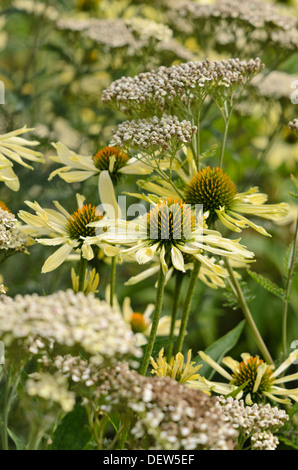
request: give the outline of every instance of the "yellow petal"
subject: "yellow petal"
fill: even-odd
[[[66,259],[73,249],[73,247],[68,244],[64,244],[66,245],[61,246],[58,250],[47,259],[42,268],[42,273],[46,273],[54,270],[62,264]]]

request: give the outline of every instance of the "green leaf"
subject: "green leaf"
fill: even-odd
[[[247,270],[247,273],[259,284],[266,290],[285,301],[286,297],[286,293],[285,290],[279,287],[274,283],[270,280],[264,277],[263,275]]]
[[[219,339],[217,340],[204,351],[205,353],[218,363],[220,363],[222,359],[237,343],[244,328],[245,320],[242,320],[237,326]],[[199,371],[199,374],[210,380],[215,372],[212,367],[207,364],[198,356],[193,360],[197,363],[195,365],[202,364],[202,366]]]
[[[7,429],[7,431],[10,437],[14,443],[16,447],[17,450],[21,450],[22,451],[27,450],[25,445],[22,440],[15,435],[10,429]]]
[[[200,155],[200,161],[201,161],[207,158],[215,156],[218,146],[219,145],[215,144],[208,149]]]
[[[232,398],[236,398],[237,395],[245,388],[248,383],[249,383],[250,379],[249,379],[241,385],[230,393],[231,394],[225,395],[225,398],[232,397]]]
[[[235,295],[235,291],[227,284],[225,290],[226,291],[223,291],[224,296],[226,299],[223,304],[224,307],[227,307],[231,309],[236,310],[240,307],[241,308],[238,297]],[[246,302],[247,303],[251,302],[255,297],[255,296],[251,291],[246,282],[245,282],[241,280],[239,283]]]
[[[88,420],[87,416],[86,411],[80,403],[78,403],[73,410],[64,417],[61,422],[58,426],[52,437],[52,444],[49,450],[81,450],[84,448],[91,438],[91,434],[87,427]]]

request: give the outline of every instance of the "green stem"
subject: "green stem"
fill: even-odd
[[[286,359],[287,351],[287,319],[289,299],[290,292],[292,280],[292,278],[294,271],[296,259],[297,240],[298,228],[298,217],[297,215],[296,226],[292,250],[291,257],[289,265],[287,281],[285,289],[285,293],[283,313],[282,330],[282,345],[284,360]]]
[[[114,301],[115,286],[116,272],[116,256],[112,257],[111,264],[110,283],[110,306],[113,307]]]
[[[10,385],[9,376],[8,376],[5,381],[4,392],[4,401],[3,406],[2,421],[1,438],[2,450],[9,450],[8,437],[8,431],[7,433],[8,427],[9,405],[9,393]]]
[[[38,422],[34,421],[36,422],[31,423],[31,426],[28,440],[27,449],[28,450],[38,450],[40,443],[41,440],[44,434],[44,430],[42,426]]]
[[[198,113],[197,117],[197,121],[196,126],[197,124],[196,143],[196,153],[195,157],[197,170],[199,173],[200,169],[200,118],[202,102],[199,105]]]
[[[2,450],[9,450],[8,435],[8,426],[9,414],[13,403],[17,395],[17,389],[19,382],[21,378],[21,372],[13,375],[12,370],[8,370],[5,382],[4,391],[4,399],[2,417],[1,442],[2,446]]]
[[[274,364],[273,360],[265,344],[255,323],[249,308],[246,301],[240,285],[230,265],[229,261],[225,258],[225,264],[229,274],[230,278],[235,290],[239,304],[247,323],[251,330],[259,349],[262,353],[263,357],[268,364]]]
[[[169,338],[171,341],[174,337],[175,327],[177,316],[181,291],[183,278],[183,273],[180,271],[176,271],[175,282],[175,289],[173,303],[171,319],[171,324]],[[170,344],[168,350],[167,356],[168,362],[170,361],[173,351],[173,340]]]
[[[229,127],[229,123],[231,115],[231,112],[228,112],[224,119],[225,123],[225,126],[223,138],[221,150],[220,161],[219,167],[222,168],[223,164],[223,160],[225,151],[226,144],[228,131]]]
[[[166,279],[166,275],[163,270],[162,265],[160,265],[159,275],[158,280],[156,295],[155,309],[152,322],[151,329],[148,341],[143,360],[140,370],[140,375],[145,375],[149,364],[152,352],[159,323],[162,306],[163,301],[163,297]]]
[[[81,253],[79,269],[79,278],[78,291],[83,293],[84,289],[85,278],[87,266],[87,259],[85,259]]]
[[[195,259],[193,268],[186,296],[185,302],[183,308],[180,329],[179,334],[176,345],[176,353],[182,351],[183,343],[186,330],[188,322],[191,304],[194,292],[195,286],[197,281],[200,268],[200,264],[198,260]]]

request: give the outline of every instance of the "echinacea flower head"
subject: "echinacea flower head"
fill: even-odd
[[[100,150],[93,156],[93,160],[96,167],[99,171],[109,171],[112,180],[115,180],[119,174],[119,172],[122,168],[126,166],[129,159],[128,155],[121,151],[113,147],[106,146]]]
[[[253,253],[248,251],[237,241],[223,238],[219,232],[209,230],[205,228],[203,215],[199,214],[196,219],[193,215],[190,205],[185,204],[180,198],[170,197],[164,199],[157,203],[152,204],[149,212],[131,221],[120,220],[107,220],[107,229],[104,233],[90,239],[90,243],[105,243],[113,245],[130,245],[128,249],[122,248],[121,253],[125,256],[134,254],[137,262],[141,265],[152,260],[157,256],[165,273],[167,272],[170,265],[180,271],[185,272],[185,265],[184,254],[192,255],[201,263],[217,274],[223,276],[227,275],[226,270],[207,257],[209,253],[241,260],[254,257]],[[104,226],[101,222],[91,225]]]
[[[20,187],[19,179],[13,170],[13,161],[27,168],[32,169],[34,168],[23,160],[28,160],[34,162],[43,162],[43,155],[39,152],[35,151],[30,148],[39,145],[39,142],[27,140],[19,136],[32,130],[26,127],[4,134],[0,135],[0,181],[3,181],[8,188],[14,191],[18,191]]]
[[[216,393],[223,395],[228,395],[237,393],[237,398],[243,398],[246,404],[250,405],[257,402],[268,399],[282,403],[291,403],[291,399],[298,403],[298,389],[287,389],[278,385],[298,380],[298,373],[280,376],[298,358],[298,350],[294,350],[289,356],[276,370],[273,366],[267,364],[257,356],[254,357],[247,353],[241,355],[242,360],[240,362],[228,357],[223,358],[222,363],[230,369],[231,373],[227,372],[224,368],[205,353],[201,351],[199,353],[204,362],[211,366],[214,370],[227,379],[229,383],[222,383],[209,381],[204,378],[192,382],[188,384],[191,388],[199,389]]]
[[[59,142],[53,146],[58,154],[49,158],[56,163],[62,164],[63,166],[55,170],[49,175],[49,181],[57,175],[62,179],[68,183],[82,182],[95,175],[99,175],[103,172],[108,172],[114,184],[120,176],[124,174],[146,174],[152,171],[149,167],[135,158],[130,158],[122,151],[115,147],[109,146],[104,147],[99,150],[93,155],[81,155],[69,149],[63,143]]]
[[[208,216],[207,223],[211,224],[218,220],[231,230],[237,232],[241,232],[243,228],[250,227],[264,235],[271,236],[262,226],[257,225],[242,214],[246,214],[276,221],[283,219],[288,214],[289,208],[287,203],[273,204],[265,204],[268,198],[266,194],[259,193],[258,188],[254,187],[247,191],[242,193],[238,193],[236,186],[227,174],[221,168],[213,168],[207,167],[196,174],[185,187],[184,195],[184,199],[186,203],[191,205],[202,204],[204,212],[208,212]]]
[[[168,376],[180,383],[185,383],[191,380],[196,380],[199,378],[199,374],[196,372],[203,366],[199,365],[194,366],[195,362],[191,362],[191,350],[189,350],[187,354],[187,359],[185,363],[184,356],[179,352],[174,357],[173,355],[168,363],[167,360],[164,356],[164,351],[163,347],[160,351],[157,359],[153,359],[151,356],[151,364],[153,368],[151,372],[158,377],[164,377]]]
[[[78,209],[72,214],[70,216],[67,222],[67,230],[70,238],[74,240],[78,239],[79,240],[95,234],[95,229],[89,226],[90,223],[102,220],[103,214],[98,211],[97,207],[90,204],[85,204]]]
[[[99,211],[96,206],[89,204],[84,204],[84,197],[77,195],[78,208],[74,213],[70,214],[56,201],[53,202],[57,210],[43,208],[36,202],[26,201],[26,204],[35,211],[35,215],[25,211],[20,211],[19,217],[31,227],[33,237],[35,230],[45,229],[49,238],[37,238],[36,241],[41,244],[49,246],[54,246],[61,245],[59,249],[47,259],[42,268],[42,272],[46,273],[55,269],[61,265],[73,251],[80,251],[85,259],[89,260],[94,257],[94,253],[89,243],[85,244],[85,237],[89,238],[95,235],[95,228],[91,227],[89,223],[101,221],[105,215]]]

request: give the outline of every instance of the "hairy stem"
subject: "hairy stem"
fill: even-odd
[[[164,290],[165,287],[166,275],[163,270],[162,265],[160,265],[159,275],[158,280],[156,295],[155,309],[149,337],[142,364],[140,370],[141,376],[146,374],[152,352],[154,344],[160,317],[162,307]]]
[[[78,291],[83,293],[84,289],[85,278],[87,266],[87,259],[85,259],[81,253],[79,269],[79,276]]]
[[[226,111],[224,114],[224,123],[225,125],[223,139],[221,149],[220,160],[219,167],[222,168],[223,164],[223,160],[226,146],[227,138],[228,133],[229,125],[231,114],[232,108],[230,111]]]
[[[194,260],[194,265],[191,276],[185,301],[183,308],[180,329],[179,334],[176,345],[176,353],[182,351],[183,343],[186,330],[188,322],[191,305],[195,287],[197,280],[200,268],[200,264],[198,260]]]
[[[111,264],[110,283],[110,306],[113,307],[114,301],[115,286],[116,274],[116,258],[114,255],[111,260]]]
[[[183,273],[179,271],[176,272],[175,281],[175,287],[173,303],[171,319],[171,324],[169,338],[171,341],[174,337],[175,327],[177,316],[181,291],[183,278]],[[173,340],[170,344],[168,349],[167,356],[168,361],[170,360],[173,352]]]
[[[225,264],[229,274],[231,282],[235,290],[239,304],[247,323],[251,330],[259,349],[263,356],[263,357],[268,364],[274,364],[273,360],[265,344],[255,323],[249,308],[246,301],[240,285],[232,269],[228,260],[225,260]]]
[[[296,258],[297,243],[298,225],[298,217],[297,215],[296,226],[293,243],[291,257],[289,262],[289,266],[287,280],[285,290],[285,295],[283,312],[282,331],[282,345],[284,360],[286,359],[287,351],[287,319],[289,299],[290,292],[292,280],[293,275],[295,266]]]

